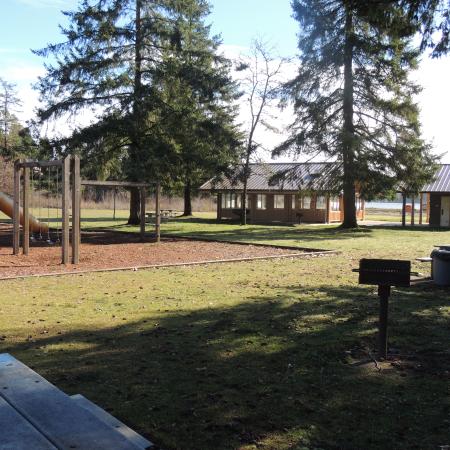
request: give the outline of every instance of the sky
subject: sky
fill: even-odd
[[[16,83],[23,103],[19,116],[20,120],[25,121],[31,118],[38,101],[37,93],[32,89],[32,84],[45,72],[42,58],[33,55],[30,49],[39,49],[50,43],[55,43],[61,40],[59,25],[66,22],[60,10],[70,10],[76,7],[78,0],[0,0],[0,9],[3,20],[0,29],[0,76],[10,82]],[[211,0],[212,12],[208,21],[212,27],[212,33],[221,35],[224,52],[231,57],[235,57],[246,50],[255,37],[263,38],[276,48],[280,56],[296,56],[296,35],[298,26],[291,16],[290,0]],[[424,137],[434,145],[434,152],[443,155],[442,161],[450,164],[450,152],[448,110],[450,103],[450,57],[434,60],[424,57],[419,69],[414,76],[424,88],[418,99]],[[281,138],[267,133],[261,136],[268,148]],[[280,119],[280,124],[286,124],[288,120],[285,112]]]

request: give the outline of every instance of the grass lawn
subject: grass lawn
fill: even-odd
[[[450,443],[450,375],[450,290],[429,288],[394,289],[390,305],[390,345],[399,355],[395,361],[380,364],[381,372],[371,363],[358,365],[376,345],[377,300],[374,288],[358,286],[353,269],[361,256],[408,258],[427,255],[434,244],[450,242],[450,232],[415,229],[364,228],[354,231],[342,231],[334,226],[246,226],[215,222],[209,218],[197,217],[163,223],[163,233],[342,250],[341,256],[316,259],[267,261],[183,268],[70,276],[2,282],[0,297],[0,351],[10,352],[68,393],[82,393],[166,449],[281,449],[436,449]],[[122,221],[112,222],[109,216],[95,212],[89,218],[84,211],[84,226],[101,225],[128,231]],[[426,272],[427,265],[414,264],[415,268]]]

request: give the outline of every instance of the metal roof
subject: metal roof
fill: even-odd
[[[340,186],[341,168],[340,164],[331,162],[319,162],[315,163],[258,163],[250,164],[250,176],[247,185],[248,191],[297,191],[301,190],[320,191],[340,191]],[[221,176],[213,178],[202,185],[199,190],[227,191],[239,191],[243,189],[243,184],[238,175],[242,172],[242,165],[230,176]]]
[[[426,185],[422,188],[421,192],[450,192],[450,164],[441,164],[434,178],[434,181]]]

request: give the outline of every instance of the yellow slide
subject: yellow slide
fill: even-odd
[[[0,192],[0,211],[1,211],[11,218],[13,217],[13,199],[4,193]],[[29,216],[30,230],[32,232],[47,232],[48,226],[43,223],[38,221],[35,217],[30,214]],[[23,225],[23,211],[20,207],[20,224]]]

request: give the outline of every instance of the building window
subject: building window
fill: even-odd
[[[296,208],[296,196],[294,195],[290,196],[292,197],[292,205],[291,203],[292,210],[295,210]]]
[[[332,211],[340,211],[340,202],[339,197],[332,197],[330,200],[330,206]]]
[[[355,207],[357,211],[360,211],[361,210],[362,202],[361,204],[361,199],[360,197],[356,197],[355,202]]]
[[[316,209],[326,209],[326,200],[324,196],[317,196],[316,199]]]
[[[283,195],[274,195],[274,209],[284,209],[285,207],[285,196]]]
[[[224,193],[222,195],[222,207],[223,209],[227,209],[228,194]]]
[[[241,195],[239,194],[229,193],[226,193],[222,194],[222,208],[226,209],[241,208]]]
[[[311,207],[311,197],[307,196],[309,197],[303,197],[302,202],[302,209],[310,209]]]
[[[264,194],[258,194],[257,197],[257,209],[260,209],[265,210],[267,207],[267,196]]]

